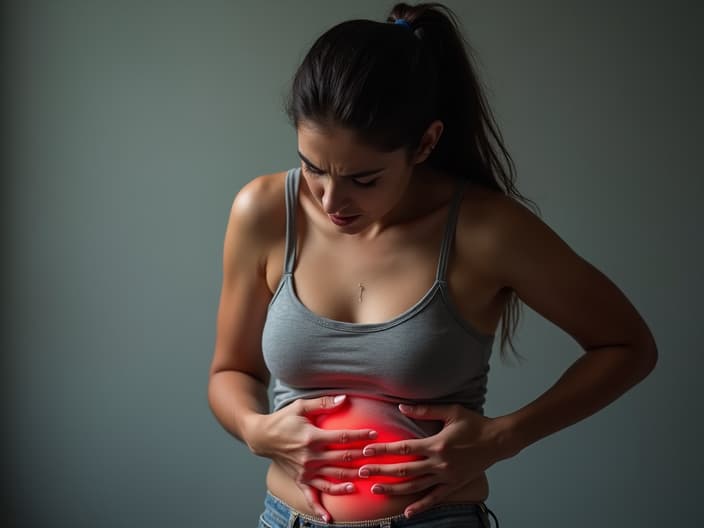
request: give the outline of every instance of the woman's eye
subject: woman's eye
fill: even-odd
[[[314,175],[320,175],[324,173],[315,170],[308,166],[309,165],[304,164],[303,166],[306,171]]]
[[[374,186],[377,182],[379,178],[370,181],[364,182],[357,180],[353,180],[355,184],[364,187],[370,187]]]
[[[370,181],[362,181],[354,179],[352,180],[355,185],[362,187],[371,187],[377,184],[378,178]],[[310,174],[316,176],[320,176],[326,174],[323,172],[321,172],[312,168],[306,164],[303,164],[303,169]]]

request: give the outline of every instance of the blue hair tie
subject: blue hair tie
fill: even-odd
[[[407,29],[412,30],[411,25],[404,19],[400,18],[395,20],[394,24],[398,25],[402,25],[406,27]]]

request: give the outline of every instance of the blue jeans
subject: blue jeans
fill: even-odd
[[[419,513],[408,519],[402,514],[384,518],[365,521],[355,521],[336,523],[326,523],[312,516],[297,511],[267,491],[264,503],[265,508],[259,519],[257,528],[461,528],[490,528],[489,513],[493,517],[497,528],[499,525],[495,515],[483,502],[477,503],[459,502],[437,505]]]

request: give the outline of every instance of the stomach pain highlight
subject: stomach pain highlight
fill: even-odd
[[[393,442],[424,437],[435,433],[441,429],[443,422],[433,421],[415,421],[400,412],[396,403],[364,397],[348,395],[345,401],[337,411],[316,416],[313,423],[324,430],[363,429],[369,428],[378,432],[378,438],[361,443],[331,444],[326,447],[330,449],[362,449],[367,445],[374,443]],[[389,495],[372,493],[371,488],[376,484],[393,484],[409,480],[416,477],[401,477],[381,475],[373,475],[367,478],[356,477],[342,481],[326,477],[330,481],[335,483],[351,481],[355,486],[355,492],[344,495],[330,495],[321,492],[321,503],[337,521],[365,520],[400,514],[405,507],[430,491],[429,489],[419,493],[404,495]],[[417,460],[424,458],[416,455],[375,455],[333,464],[337,466],[357,469],[365,464],[395,464]]]

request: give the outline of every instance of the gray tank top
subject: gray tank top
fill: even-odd
[[[398,403],[457,403],[482,414],[494,335],[483,334],[462,318],[451,299],[445,277],[449,252],[453,241],[462,192],[458,192],[451,205],[440,251],[435,282],[417,303],[400,315],[381,323],[355,323],[332,320],[313,313],[298,298],[292,281],[296,254],[295,212],[297,208],[300,168],[287,171],[285,187],[287,217],[284,270],[279,284],[269,304],[262,339],[262,349],[264,360],[273,377],[273,411],[278,410],[299,398],[312,398],[328,394],[345,394],[379,402],[388,402],[369,410],[378,414],[387,414],[389,420],[406,421],[400,425],[419,437],[433,433],[420,420],[415,423],[396,409]]]

